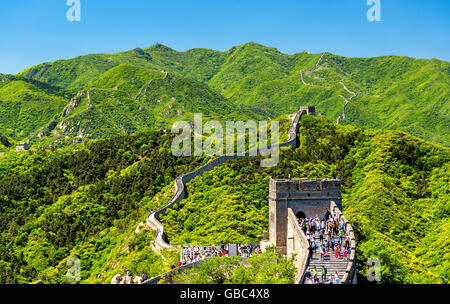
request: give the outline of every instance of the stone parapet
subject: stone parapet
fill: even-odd
[[[297,272],[295,278],[296,285],[302,281],[305,271],[307,264],[309,256],[309,245],[305,235],[301,230],[296,217],[293,211],[289,207],[288,212],[287,239],[286,249],[288,258],[294,257],[294,264],[297,268]]]
[[[201,261],[194,262],[189,264],[183,265],[163,274],[159,276],[153,277],[143,282],[142,284],[157,284],[162,280],[166,283],[173,283],[173,277],[180,274],[186,270],[194,268],[198,268],[200,265],[204,260],[199,260]]]

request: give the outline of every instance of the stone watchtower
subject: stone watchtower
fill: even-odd
[[[330,209],[330,205],[333,200],[336,203],[337,207],[342,210],[342,203],[340,181],[333,179],[318,179],[306,180],[302,179],[288,180],[279,180],[271,179],[269,187],[269,240],[271,244],[275,245],[277,250],[280,250],[282,254],[286,254],[288,215],[288,209],[290,208],[298,218],[311,217],[316,217],[323,218],[327,209]]]
[[[313,106],[301,106],[300,108],[300,112],[303,112],[307,114],[315,116],[316,115],[315,111],[315,107]]]
[[[25,151],[29,150],[29,146],[28,143],[24,142],[19,143],[16,147],[16,151]]]

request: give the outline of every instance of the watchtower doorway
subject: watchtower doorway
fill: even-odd
[[[296,215],[296,216],[298,219],[302,219],[306,218],[305,213],[303,211],[299,211]]]
[[[339,180],[327,179],[314,179],[310,180],[300,179],[270,179],[269,188],[269,241],[276,246],[277,250],[280,250],[284,255],[287,251],[288,227],[288,210],[291,209],[296,217],[300,219],[311,218],[317,217],[322,218],[328,208],[329,210],[332,200],[341,210],[341,192]]]

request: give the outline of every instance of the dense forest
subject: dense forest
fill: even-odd
[[[156,275],[168,269],[160,256],[151,251],[149,244],[153,234],[145,231],[139,234],[134,232],[139,222],[145,220],[146,214],[167,202],[173,193],[172,184],[175,177],[198,166],[207,160],[200,158],[176,158],[171,154],[170,145],[173,135],[157,131],[130,136],[117,137],[110,140],[92,141],[85,145],[49,151],[6,152],[0,159],[0,283],[27,283],[39,281],[47,283],[66,283],[67,258],[75,256],[81,260],[81,280],[88,282],[108,282],[114,274],[128,270],[136,273],[145,271],[148,275]]]
[[[268,178],[285,178],[289,173],[294,178],[338,177],[342,182],[344,214],[349,218],[356,232],[358,269],[363,276],[367,270],[365,263],[369,257],[378,257],[382,263],[382,283],[449,283],[449,241],[450,151],[401,132],[368,130],[337,125],[322,117],[303,116],[299,132],[301,145],[298,149],[282,148],[279,165],[273,168],[260,168],[260,157],[230,161],[188,183],[188,197],[162,218],[171,244],[193,244],[206,245],[224,242],[259,242],[263,231],[268,230]],[[174,193],[173,182],[176,176],[194,169],[207,162],[210,158],[174,157],[169,150],[173,135],[162,130],[101,140],[55,150],[18,152],[10,151],[0,156],[0,283],[27,283],[41,281],[45,283],[67,283],[68,258],[79,257],[81,264],[81,283],[108,283],[115,274],[127,271],[138,274],[158,275],[170,269],[170,264],[176,261],[178,252],[163,252],[161,256],[150,248],[155,233],[144,227],[137,231],[138,224],[144,221],[149,212],[167,203]],[[209,279],[193,276],[194,281]],[[260,269],[257,273],[264,273],[268,269]]]
[[[138,234],[135,230],[139,223],[144,222],[149,212],[163,206],[174,195],[173,182],[177,176],[195,169],[209,161],[211,157],[174,157],[170,148],[176,134],[161,130],[100,140],[53,150],[8,151],[0,157],[0,283],[27,283],[40,281],[47,283],[66,283],[67,261],[73,256],[81,259],[81,281],[89,283],[108,283],[115,274],[127,271],[137,274],[144,272],[150,276],[157,275],[170,269],[170,263],[176,262],[177,252],[163,252],[161,257],[149,247],[155,233],[142,226]],[[291,121],[284,117],[280,117],[280,140],[286,140]],[[8,144],[7,137],[2,137],[3,143]]]
[[[446,283],[450,282],[449,245],[450,151],[401,132],[389,131],[362,130],[351,126],[339,126],[325,119],[308,116],[302,119],[300,130],[300,149],[286,148],[282,150],[279,164],[273,168],[260,168],[260,158],[241,159],[228,162],[197,178],[188,184],[189,196],[172,210],[168,211],[162,221],[171,244],[198,244],[207,245],[224,242],[256,242],[260,240],[263,232],[268,230],[268,204],[267,199],[269,178],[286,178],[289,173],[294,178],[339,178],[342,183],[344,213],[351,222],[356,232],[358,269],[365,276],[367,259],[374,256],[382,261],[382,283]]]

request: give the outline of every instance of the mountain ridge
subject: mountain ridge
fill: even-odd
[[[172,74],[199,81],[243,109],[253,109],[267,117],[272,118],[297,111],[297,105],[306,99],[310,105],[316,106],[317,113],[333,120],[338,119],[342,114],[342,106],[346,106],[345,119],[340,119],[340,123],[353,125],[367,129],[401,130],[445,146],[450,146],[450,106],[448,102],[450,98],[450,64],[444,60],[434,59],[417,59],[405,56],[385,56],[365,58],[360,57],[354,58],[339,56],[328,52],[313,54],[302,52],[289,55],[281,52],[275,48],[249,42],[223,52],[204,48],[195,48],[180,52],[161,44],[157,44],[144,49],[139,48],[114,54],[94,54],[42,64],[23,71],[18,75],[47,82],[73,90],[79,90],[107,71],[122,64],[167,71]],[[351,98],[349,90],[358,94],[349,102],[344,101]]]

